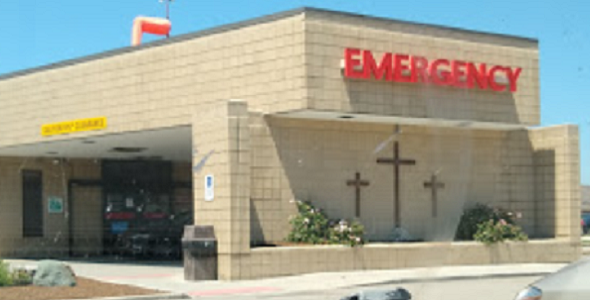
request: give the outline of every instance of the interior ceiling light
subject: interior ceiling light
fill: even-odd
[[[138,147],[116,147],[111,149],[111,152],[128,153],[138,153],[142,152],[146,150],[146,148]]]

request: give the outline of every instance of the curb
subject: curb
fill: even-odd
[[[392,284],[418,283],[427,282],[440,282],[462,280],[471,280],[490,279],[499,278],[522,277],[530,277],[545,276],[554,273],[549,271],[545,271],[543,272],[515,273],[499,274],[501,273],[491,274],[478,275],[450,276],[446,276],[426,278],[401,279],[384,281],[380,282],[370,283],[365,284],[353,285],[355,287],[359,287],[379,285]]]
[[[191,297],[185,294],[175,293],[165,293],[163,294],[146,295],[140,296],[127,296],[117,297],[95,298],[90,299],[92,300],[172,300],[191,299]],[[83,300],[81,299],[69,299],[72,300]]]

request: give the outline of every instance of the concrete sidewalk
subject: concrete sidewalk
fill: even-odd
[[[183,293],[193,297],[264,294],[275,294],[331,290],[384,283],[395,283],[450,280],[515,276],[540,276],[554,272],[563,267],[565,264],[526,264],[483,266],[468,266],[389,270],[363,271],[332,273],[319,273],[296,276],[232,282],[215,281],[187,282],[183,280],[183,266],[177,265],[153,264],[149,265],[112,263],[71,262],[66,262],[71,265],[77,275],[109,282],[127,284],[177,293]],[[25,260],[7,260],[8,263],[22,266],[35,265],[37,261]]]

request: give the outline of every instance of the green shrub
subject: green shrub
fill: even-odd
[[[301,243],[322,244],[326,243],[329,237],[329,220],[325,214],[321,210],[316,208],[308,202],[296,201],[298,212],[296,216],[291,218],[290,222],[292,229],[287,238],[287,241],[292,242]]]
[[[498,220],[500,221],[489,220],[482,223],[477,226],[477,231],[474,235],[474,239],[487,245],[503,242],[506,240],[523,241],[528,241],[528,236],[523,232],[521,228],[515,225],[509,223],[503,219]]]
[[[352,246],[358,246],[364,244],[364,227],[359,222],[355,221],[350,223],[344,220],[337,221],[329,219],[327,215],[320,209],[315,207],[309,202],[300,201],[296,201],[298,214],[290,219],[290,223],[292,228],[286,239],[288,242],[318,244],[340,244]]]
[[[364,244],[364,226],[357,221],[352,221],[349,227],[348,222],[342,220],[330,229],[330,242],[336,244],[342,244],[347,245],[352,247],[359,246]]]
[[[477,203],[474,207],[466,209],[463,214],[458,225],[455,238],[457,240],[474,240],[474,236],[478,230],[478,225],[491,220],[495,222],[502,220],[509,224],[514,224],[513,213],[501,209],[489,207],[491,206]]]
[[[0,260],[0,287],[12,286],[12,276],[11,276],[8,264]]]

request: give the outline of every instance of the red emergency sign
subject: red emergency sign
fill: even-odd
[[[469,62],[458,60],[438,59],[430,61],[425,57],[402,54],[385,53],[380,60],[376,61],[371,51],[347,48],[344,54],[344,76],[348,78],[385,80],[394,82],[423,83],[472,89],[491,90],[498,92],[508,91],[517,92],[517,83],[523,68],[512,68],[512,67]]]

